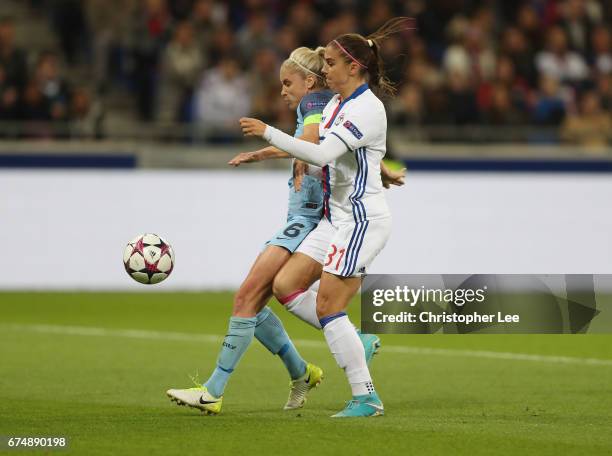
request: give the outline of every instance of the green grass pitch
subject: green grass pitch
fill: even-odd
[[[223,414],[215,417],[202,416],[197,410],[176,406],[164,395],[168,387],[190,387],[189,375],[198,372],[203,381],[214,367],[220,340],[225,331],[231,304],[230,293],[0,293],[0,436],[68,436],[70,454],[100,454],[276,454],[280,455],[373,454],[483,454],[594,455],[612,454],[612,336],[452,335],[382,336],[383,348],[371,368],[376,387],[386,406],[386,416],[373,419],[333,420],[328,416],[340,410],[351,394],[342,371],[337,367],[320,334],[272,304],[304,357],[325,369],[325,379],[301,411],[284,412],[282,408],[288,392],[288,377],[281,363],[255,341],[239,365],[225,393]],[[357,322],[357,306],[352,319]]]

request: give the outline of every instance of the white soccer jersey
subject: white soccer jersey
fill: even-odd
[[[337,136],[349,148],[349,153],[344,154],[323,168],[323,181],[325,197],[324,205],[325,215],[332,224],[355,223],[389,217],[390,213],[384,195],[380,169],[380,162],[386,154],[386,142],[387,120],[383,104],[369,88],[367,84],[363,84],[346,100],[341,101],[339,95],[334,96],[324,109],[319,129],[321,143],[331,135]]]

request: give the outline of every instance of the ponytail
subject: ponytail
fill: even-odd
[[[374,92],[379,96],[383,98],[393,96],[397,90],[385,75],[383,60],[380,54],[380,47],[382,42],[390,35],[403,32],[416,30],[416,23],[413,18],[405,17],[397,17],[388,21],[376,31],[367,37],[357,34],[345,34],[338,37],[330,43],[336,45],[344,56],[347,63],[354,62],[358,64],[363,74],[367,74],[368,82]]]

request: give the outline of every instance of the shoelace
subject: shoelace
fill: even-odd
[[[197,370],[195,374],[195,375],[188,374],[188,375],[190,379],[193,383],[194,384],[196,389],[202,388],[202,385],[200,381],[199,380],[199,374]],[[195,388],[190,388],[193,389]]]
[[[347,408],[350,409],[351,409],[359,404],[359,401],[355,400],[349,400],[351,401],[347,401]]]
[[[304,392],[308,391],[309,387],[308,383],[302,380],[299,380],[294,382],[290,382],[290,386],[292,391]]]

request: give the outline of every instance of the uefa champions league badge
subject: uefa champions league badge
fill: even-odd
[[[339,123],[342,123],[345,117],[345,114],[343,113],[341,113],[335,121],[334,124],[335,125],[337,126],[341,124]]]

